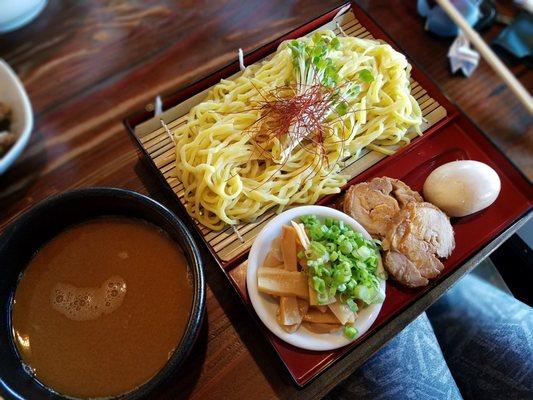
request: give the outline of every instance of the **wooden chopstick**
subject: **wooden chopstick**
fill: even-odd
[[[448,15],[459,27],[467,38],[471,41],[474,46],[493,69],[505,82],[511,90],[518,98],[526,108],[530,114],[533,114],[533,100],[529,93],[483,40],[479,34],[475,31],[451,3],[449,0],[435,0]]]

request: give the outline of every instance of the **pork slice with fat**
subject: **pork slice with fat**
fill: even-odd
[[[393,194],[399,204],[401,208],[405,207],[408,203],[413,202],[423,202],[423,198],[418,192],[414,191],[407,185],[404,182],[397,179],[387,178],[391,180],[390,181],[393,188]]]
[[[397,201],[390,194],[393,189],[392,185],[388,178],[375,178],[369,182],[365,182],[354,185],[348,189],[344,197],[343,207],[343,211],[352,217],[362,225],[371,235],[379,237],[385,236],[392,218],[397,214],[400,209]]]
[[[448,218],[441,210],[429,203],[421,202],[409,202],[395,217],[383,242],[383,248],[389,250],[389,254],[385,261],[385,266],[388,272],[400,282],[412,287],[418,286],[425,280],[437,277],[444,267],[442,263],[436,256],[447,257],[455,246],[453,229]],[[423,279],[421,281],[414,272],[406,273],[408,267],[414,267]]]
[[[387,270],[392,277],[403,284],[410,287],[416,287],[428,285],[428,279],[422,276],[417,266],[405,255],[397,251],[387,251],[385,255],[385,265]]]
[[[410,228],[410,233],[406,238],[405,246],[409,251],[414,245],[418,249],[422,245],[411,244],[410,240],[417,241],[423,241],[427,246],[423,245],[425,250],[429,250],[436,254],[439,258],[447,258],[451,253],[455,247],[455,242],[453,229],[448,218],[445,213],[431,203],[423,202],[425,203],[411,203],[406,206],[405,210],[409,214]]]

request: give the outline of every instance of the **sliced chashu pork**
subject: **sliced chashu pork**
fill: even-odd
[[[417,191],[413,191],[409,186],[402,181],[397,179],[385,178],[390,180],[393,187],[393,192],[392,192],[394,196],[397,200],[401,208],[405,207],[408,203],[413,202],[422,202],[424,201],[421,195]]]
[[[422,202],[409,202],[395,217],[383,241],[383,248],[386,252],[385,257],[385,265],[387,270],[394,278],[408,286],[412,287],[423,286],[427,284],[429,279],[436,277],[443,270],[443,265],[437,257],[445,258],[450,255],[455,246],[454,233],[448,217],[438,208],[430,203]]]
[[[424,286],[428,284],[428,279],[422,276],[416,265],[411,261],[404,254],[397,251],[391,251],[393,250],[385,252],[384,263],[391,276],[398,281],[410,287]]]
[[[343,205],[343,211],[359,222],[372,236],[380,238],[385,237],[392,221],[401,208],[411,201],[419,202],[423,201],[422,197],[416,192],[412,190],[404,183],[396,179],[385,177],[380,178],[375,178],[370,181],[357,184],[350,187],[344,196]]]

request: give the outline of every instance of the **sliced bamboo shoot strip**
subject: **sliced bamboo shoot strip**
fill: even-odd
[[[279,236],[275,238],[272,243],[271,252],[272,252],[274,257],[281,263],[283,261],[283,257],[281,251],[281,236]]]
[[[334,333],[339,331],[342,329],[342,325],[338,324],[331,324],[315,323],[305,322],[304,320],[303,324],[309,331],[320,334]]]
[[[305,228],[303,224],[294,222],[295,221],[291,221],[291,223],[297,234],[299,239],[300,243],[305,250],[308,250],[310,245],[310,241],[305,231]]]
[[[296,231],[291,226],[282,226],[281,250],[285,270],[290,271],[297,271],[296,243],[297,237]],[[297,299],[295,296],[282,296],[280,299],[280,319],[283,325],[295,325],[299,326],[302,320],[302,315],[300,315]]]
[[[340,322],[336,316],[330,311],[323,313],[318,310],[314,308],[310,308],[307,313],[303,316],[303,320],[309,322],[317,323],[334,324],[339,324]]]
[[[298,304],[300,312],[300,313],[302,316],[306,314],[309,308],[309,302],[306,300],[302,299],[298,299]]]
[[[299,329],[300,324],[290,325],[284,325],[280,323],[280,326],[288,333],[293,333]]]
[[[278,268],[284,268],[284,267],[281,261],[277,259],[272,250],[267,254],[267,255],[263,263],[263,267]]]
[[[301,316],[297,298],[294,296],[284,296],[280,298],[280,322],[284,325],[299,325],[302,320],[302,314]]]
[[[262,267],[258,269],[258,289],[262,292],[277,296],[296,296],[303,299],[309,299],[309,290],[306,276],[300,272],[294,271],[287,271],[282,269]]]
[[[335,296],[331,296],[327,301],[320,303],[318,301],[317,294],[314,288],[309,284],[309,302],[311,306],[326,306],[328,305],[336,302],[336,300]]]
[[[351,323],[355,322],[355,314],[346,304],[342,304],[338,302],[327,305],[330,311],[336,316],[340,323],[344,325],[347,323]]]
[[[313,287],[312,288],[310,284],[308,285],[309,297],[309,302],[311,306],[317,306],[319,305],[318,301],[317,294]]]
[[[284,266],[287,271],[297,271],[296,243],[297,239],[297,234],[295,229],[291,226],[283,225],[282,230],[281,248],[282,252]]]

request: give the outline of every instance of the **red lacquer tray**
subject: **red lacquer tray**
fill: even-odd
[[[384,339],[370,340],[374,336],[384,335],[389,339],[418,314],[467,270],[464,265],[508,228],[531,210],[533,195],[532,185],[514,166],[486,137],[477,127],[440,93],[437,87],[415,67],[412,76],[446,112],[445,116],[425,131],[424,135],[392,156],[383,159],[351,180],[347,186],[379,176],[388,176],[401,179],[413,188],[420,191],[427,175],[438,166],[450,161],[468,159],[481,161],[493,167],[501,178],[502,185],[501,192],[496,202],[489,208],[471,216],[452,220],[456,238],[456,248],[449,259],[444,262],[445,268],[440,277],[425,288],[413,289],[404,288],[389,280],[387,284],[387,296],[378,318],[369,331],[345,348],[329,352],[313,352],[296,348],[280,340],[267,331],[256,318],[263,331],[296,383],[302,387],[326,368],[349,352],[360,351],[359,364],[379,348],[375,343],[384,343]],[[222,260],[206,238],[207,244],[218,263],[255,318],[255,313],[248,300],[245,284],[247,250],[228,260]],[[163,184],[173,189],[166,169],[160,165],[153,152],[147,151],[146,142],[135,130],[136,126],[151,119],[154,115],[144,112],[126,119],[125,124]],[[239,66],[233,63],[205,79],[186,88],[164,102],[165,108],[175,106],[237,71]],[[305,25],[247,56],[245,60],[248,65],[273,52],[281,40],[302,36],[331,20],[336,13],[336,9]],[[356,19],[374,36],[393,44],[392,40],[357,6],[352,6]],[[320,204],[334,206],[340,195],[334,195],[321,199]],[[207,234],[200,226],[195,225],[200,234],[205,238]],[[159,156],[167,145],[161,144],[157,150]]]

